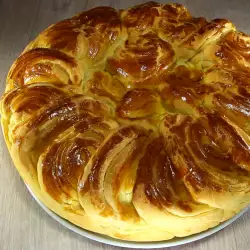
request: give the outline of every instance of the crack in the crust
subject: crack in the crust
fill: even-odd
[[[185,61],[187,62],[191,62],[192,59],[201,52],[203,51],[204,53],[204,47],[212,42],[215,44],[219,41],[220,41],[220,39],[228,33],[232,31],[234,31],[234,29],[230,29],[228,30],[222,31],[221,35],[216,39],[215,40],[211,39],[213,37],[211,36],[209,37],[205,39],[205,40],[199,48],[195,50],[195,54]]]

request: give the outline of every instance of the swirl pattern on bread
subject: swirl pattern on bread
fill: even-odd
[[[7,77],[6,91],[1,100],[1,121],[6,143],[16,167],[25,182],[45,205],[60,216],[85,229],[124,240],[139,241],[156,241],[191,235],[211,228],[228,219],[250,204],[250,37],[236,30],[232,23],[224,19],[207,20],[202,17],[192,17],[186,8],[179,4],[163,4],[150,2],[124,10],[117,11],[110,7],[98,7],[81,13],[71,18],[50,26],[29,44],[13,64]]]

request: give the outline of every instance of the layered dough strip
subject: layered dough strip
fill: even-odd
[[[250,203],[250,147],[249,40],[249,36],[236,31],[232,23],[223,19],[216,19],[209,22],[204,18],[193,18],[184,6],[177,4],[161,4],[149,2],[126,10],[117,11],[109,7],[97,7],[51,26],[30,43],[12,66],[7,77],[6,93],[1,100],[1,121],[6,142],[16,167],[24,180],[38,197],[52,210],[64,218],[83,228],[124,240],[143,241],[167,240],[176,236],[181,237],[204,231],[231,217]]]

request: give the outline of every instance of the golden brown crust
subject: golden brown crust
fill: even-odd
[[[216,19],[209,22],[203,17],[192,17],[185,7],[179,4],[163,4],[149,2],[129,9],[118,11],[109,7],[97,7],[51,26],[30,43],[12,66],[7,77],[6,91],[1,101],[1,120],[6,142],[13,160],[23,179],[41,201],[57,214],[77,225],[89,230],[125,240],[142,241],[168,240],[176,236],[182,237],[200,232],[215,226],[231,217],[250,203],[250,63],[250,37],[237,31],[232,23],[224,19]]]

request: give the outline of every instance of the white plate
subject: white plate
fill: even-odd
[[[35,195],[27,185],[29,191],[33,197],[44,210],[52,217],[61,224],[67,228],[89,239],[103,243],[111,245],[120,247],[139,248],[148,249],[168,247],[176,246],[181,245],[202,239],[215,233],[221,230],[232,223],[244,214],[249,208],[246,208],[236,215],[230,219],[213,228],[203,232],[197,234],[182,238],[175,238],[171,240],[166,241],[152,242],[134,242],[124,241],[116,239],[89,231],[81,228],[60,217],[45,206]]]

